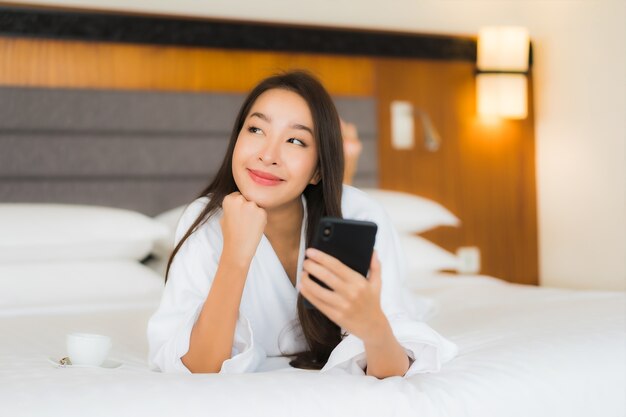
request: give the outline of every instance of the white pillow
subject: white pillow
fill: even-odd
[[[156,258],[163,259],[168,259],[175,246],[175,234],[178,223],[187,205],[183,205],[164,212],[154,217],[155,220],[163,225],[167,228],[167,234],[156,241],[152,253]]]
[[[439,203],[429,199],[408,193],[378,189],[370,189],[366,188],[362,190],[382,205],[389,215],[398,232],[420,233],[441,226],[457,226],[461,223],[457,217]]]
[[[167,228],[149,217],[137,212],[118,208],[82,205],[35,203],[2,203],[0,207],[0,262],[97,259],[127,259],[140,260],[149,254],[156,240],[167,235]]]
[[[85,311],[103,308],[151,305],[158,305],[164,285],[164,279],[145,266],[135,261],[127,260],[113,260],[109,261],[61,261],[49,262],[0,264],[0,316],[20,314],[77,311]]]
[[[458,267],[458,258],[453,254],[431,242],[421,237],[412,235],[401,234],[399,238],[406,257],[409,275],[415,272],[431,272],[445,270],[452,270],[456,271]]]

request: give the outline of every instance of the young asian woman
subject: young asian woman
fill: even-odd
[[[287,358],[291,367],[374,376],[380,378],[437,371],[458,352],[456,346],[425,324],[412,318],[401,294],[404,275],[404,259],[397,235],[387,215],[381,207],[356,188],[343,184],[344,160],[340,120],[331,98],[319,81],[305,72],[293,71],[264,79],[254,88],[244,102],[236,119],[224,160],[215,178],[185,210],[176,230],[176,246],[168,262],[165,287],[160,305],[148,323],[149,361],[154,370],[194,373],[241,373],[262,370],[269,358]],[[367,279],[327,254],[309,248],[317,222],[323,215],[373,221],[378,225],[375,249]],[[324,282],[334,291],[323,288],[308,277],[310,273]],[[306,297],[316,308],[305,309],[302,297]]]

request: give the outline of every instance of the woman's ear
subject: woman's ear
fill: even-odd
[[[309,184],[316,185],[318,184],[321,179],[319,170],[319,166],[318,168],[316,168],[315,172],[309,183]]]

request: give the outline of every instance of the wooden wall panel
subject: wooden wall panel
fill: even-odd
[[[382,59],[376,63],[377,84],[376,89],[379,102],[379,167],[381,187],[410,192],[434,199],[453,211],[464,222],[460,228],[438,228],[423,235],[452,252],[460,246],[478,246],[482,253],[482,273],[504,278],[512,282],[538,284],[537,234],[533,118],[532,107],[527,119],[519,121],[485,121],[476,117],[475,98],[474,68],[471,63]],[[420,128],[416,125],[416,144],[412,150],[397,150],[392,148],[389,107],[392,100],[407,100],[428,113],[442,138],[441,148],[436,152],[430,152],[424,148]]]
[[[312,54],[304,54],[175,47],[38,39],[28,39],[0,37],[0,85],[87,88],[164,90],[189,91],[247,92],[261,79],[277,71],[295,68],[305,68],[317,75],[334,95],[372,96],[374,80],[372,59],[367,58]]]

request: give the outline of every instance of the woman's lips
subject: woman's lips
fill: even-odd
[[[247,169],[248,172],[253,181],[261,185],[271,186],[280,184],[283,180],[275,176],[268,173],[263,172],[250,169]]]

